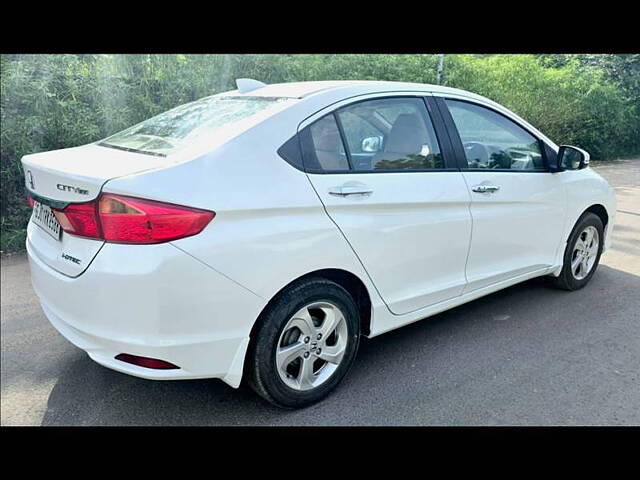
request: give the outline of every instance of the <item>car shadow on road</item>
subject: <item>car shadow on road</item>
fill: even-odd
[[[460,387],[471,380],[480,381],[486,372],[500,368],[497,360],[522,353],[522,344],[531,341],[538,342],[537,348],[544,348],[544,342],[556,335],[559,325],[579,330],[585,320],[572,313],[586,296],[605,307],[616,300],[617,295],[628,297],[632,292],[640,290],[640,277],[602,265],[588,288],[570,293],[549,288],[544,279],[533,279],[375,338],[363,340],[354,366],[342,385],[325,401],[302,410],[292,411],[278,409],[266,403],[245,386],[236,390],[217,380],[155,381],[140,379],[116,372],[98,365],[82,352],[70,356],[50,394],[41,425],[349,425],[402,423],[401,409],[404,402],[412,402],[428,410],[433,401],[433,418],[445,419],[443,411],[458,398]],[[584,328],[597,326],[598,319],[593,318]],[[455,417],[453,424],[466,424],[463,417]]]

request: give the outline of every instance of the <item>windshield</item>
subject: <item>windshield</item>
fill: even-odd
[[[269,108],[288,99],[273,97],[217,97],[213,96],[202,99],[180,106],[144,121],[125,130],[111,136],[99,143],[100,145],[163,156],[170,154],[194,138],[204,133],[210,133],[216,129],[230,123],[240,121]]]

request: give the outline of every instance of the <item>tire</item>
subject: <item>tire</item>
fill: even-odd
[[[553,285],[561,289],[572,291],[583,288],[590,281],[598,266],[604,242],[604,230],[602,221],[597,215],[587,212],[577,221],[567,242],[563,258],[563,267],[559,276],[552,279]],[[585,268],[584,264],[579,266],[578,270],[572,269],[572,262],[576,262],[577,256],[576,249],[580,250],[580,246],[576,246],[579,241],[584,245],[585,233],[588,231],[592,232],[594,228],[597,233],[597,247],[593,246],[590,253],[594,259],[593,263],[590,258]]]
[[[312,277],[293,284],[278,295],[261,315],[247,357],[247,381],[254,391],[272,404],[282,408],[300,408],[313,404],[326,397],[346,375],[355,360],[360,338],[360,320],[356,304],[348,292],[335,282],[319,277]],[[329,333],[322,336],[328,328]],[[326,358],[333,358],[329,363]]]

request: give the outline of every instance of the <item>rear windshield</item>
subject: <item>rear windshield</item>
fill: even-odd
[[[204,133],[210,133],[220,127],[239,121],[266,110],[288,99],[276,97],[208,97],[175,108],[151,118],[111,136],[99,143],[100,145],[151,154],[165,156],[180,148],[194,138]]]

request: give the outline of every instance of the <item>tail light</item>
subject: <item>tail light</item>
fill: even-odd
[[[52,210],[61,227],[65,232],[80,236],[99,239],[102,238],[98,217],[96,215],[95,202],[81,204],[71,204],[62,210]]]
[[[106,241],[123,243],[157,243],[164,242],[194,235],[200,232],[215,216],[214,212],[141,199],[107,194],[99,198],[98,213],[103,233],[103,237]]]
[[[26,200],[29,207],[33,208],[35,204],[35,202],[33,198],[29,195],[27,195]]]
[[[62,210],[52,209],[56,218],[65,232],[84,237],[100,239],[114,243],[143,244],[161,243],[198,234],[215,216],[215,212],[131,197],[103,193],[96,201],[82,204],[71,204]]]

